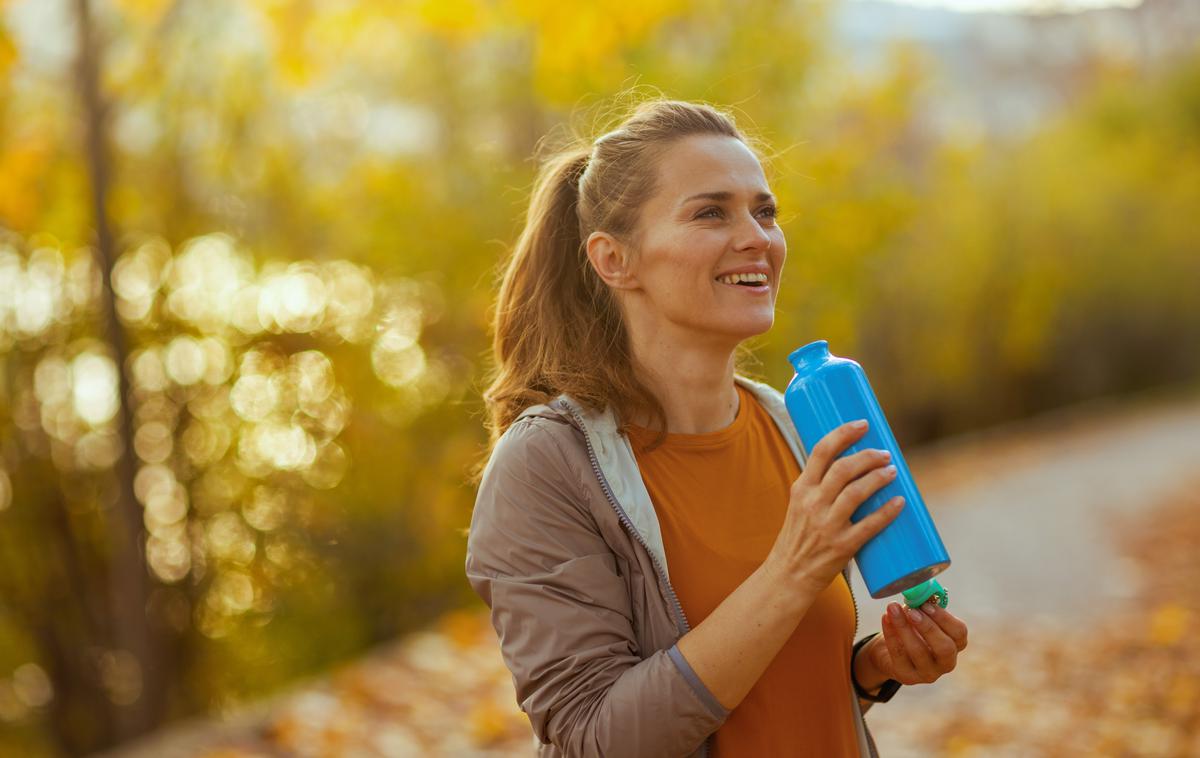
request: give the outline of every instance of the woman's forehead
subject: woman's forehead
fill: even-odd
[[[662,193],[677,201],[699,193],[761,194],[769,192],[763,170],[756,156],[740,139],[722,136],[703,135],[686,138],[671,146],[662,157],[659,167],[659,185]]]

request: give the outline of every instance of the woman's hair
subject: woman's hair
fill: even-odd
[[[637,252],[640,209],[655,191],[659,159],[670,145],[690,135],[713,135],[737,138],[755,150],[755,145],[738,129],[730,115],[709,105],[655,97],[636,106],[617,126],[594,141],[579,138],[545,159],[536,178],[523,230],[500,276],[499,295],[493,316],[495,368],[484,396],[491,447],[524,409],[566,393],[592,410],[614,407],[622,427],[635,412],[650,418],[652,427],[665,434],[665,412],[659,400],[635,375],[629,337],[614,294],[590,266],[584,243],[594,230],[607,232]]]

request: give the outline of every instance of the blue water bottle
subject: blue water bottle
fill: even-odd
[[[950,559],[923,501],[876,397],[861,366],[855,361],[829,354],[827,340],[817,340],[798,349],[788,356],[796,371],[785,392],[786,406],[807,453],[832,430],[850,421],[867,419],[869,427],[865,435],[842,454],[847,456],[864,449],[889,450],[897,472],[895,479],[858,507],[851,517],[851,522],[858,522],[896,496],[903,496],[906,504],[894,520],[860,549],[856,556],[857,565],[871,596],[877,599],[903,592],[907,606],[917,607],[932,597],[944,608],[949,594],[933,577],[950,566]]]

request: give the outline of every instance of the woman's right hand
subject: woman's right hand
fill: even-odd
[[[867,432],[867,425],[864,420],[858,428],[853,422],[837,427],[815,445],[804,470],[790,488],[790,500],[783,526],[764,564],[784,585],[813,598],[828,586],[863,545],[883,529],[897,516],[904,504],[904,497],[895,497],[871,514],[856,523],[850,523],[850,515],[875,493],[895,479],[896,471],[886,450],[867,449],[841,458],[837,457]]]

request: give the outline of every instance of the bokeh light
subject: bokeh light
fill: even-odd
[[[111,359],[103,355],[85,352],[75,357],[71,364],[71,381],[75,411],[81,419],[94,426],[99,426],[110,421],[119,407],[117,370]]]

